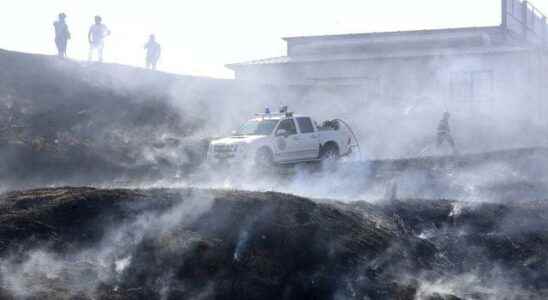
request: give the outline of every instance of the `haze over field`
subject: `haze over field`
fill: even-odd
[[[548,110],[543,83],[548,76],[548,48],[528,45],[522,37],[500,24],[500,0],[270,1],[114,1],[22,0],[10,3],[0,19],[0,283],[0,299],[236,299],[403,300],[516,299],[548,299]],[[377,50],[406,50],[411,45],[441,45],[444,51],[400,57],[391,65],[385,57],[375,57],[360,65],[357,59],[343,59],[340,65],[320,61],[314,69],[307,60],[301,73],[293,65],[263,82],[201,77],[232,77],[223,64],[286,54],[280,37],[306,35],[460,27],[491,26],[495,27],[437,31],[407,43],[391,42]],[[283,105],[322,124],[302,126],[298,116],[281,113],[266,131],[230,133],[257,113]],[[93,18],[98,13],[113,33],[106,40],[105,63],[86,63],[88,49],[86,35]],[[72,36],[67,59],[56,57],[52,23],[59,12],[66,12]],[[164,50],[159,69],[184,75],[142,69],[145,42],[149,33],[155,33]],[[371,48],[355,46],[352,35],[342,43],[361,56]],[[264,149],[273,156],[292,155],[290,161],[259,160]],[[276,130],[291,119],[296,122],[291,135]],[[314,151],[288,143],[309,138]],[[357,142],[350,156],[339,157],[339,150]],[[519,54],[507,56],[491,52],[507,48]],[[538,8],[548,13],[547,0],[536,0]],[[304,82],[291,74],[315,75]],[[366,77],[377,71],[384,79]],[[276,83],[277,76],[288,80],[283,84]],[[465,54],[481,47],[479,54]]]

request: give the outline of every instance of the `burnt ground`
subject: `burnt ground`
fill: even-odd
[[[548,193],[548,174],[545,169],[548,164],[548,148],[521,148],[469,154],[454,156],[413,158],[406,159],[373,161],[365,164],[368,171],[367,181],[363,186],[368,188],[376,184],[382,186],[389,183],[395,186],[396,191],[405,197],[414,197],[435,199],[440,198],[449,198],[472,201],[511,202],[529,200],[536,201],[545,200]]]
[[[394,200],[376,204],[361,202],[344,203],[325,200],[316,201],[287,194],[189,189],[163,189],[141,190],[78,188],[58,188],[6,193],[0,197],[0,254],[1,294],[3,299],[18,297],[29,299],[254,299],[460,299],[541,299],[548,287],[548,254],[545,250],[548,245],[548,205],[543,202],[515,204],[475,204],[446,200]]]
[[[207,79],[186,77],[158,72],[152,72],[118,65],[98,64],[89,64],[47,56],[25,54],[0,50],[0,133],[0,183],[16,187],[39,186],[61,182],[73,184],[84,184],[87,180],[95,182],[107,182],[126,177],[151,179],[172,172],[178,167],[190,168],[201,153],[199,137],[190,139],[191,134],[201,128],[203,121],[199,115],[188,113],[177,108],[172,90],[177,84],[188,85],[213,84],[222,85],[226,82],[211,82]],[[179,157],[174,157],[173,152],[177,152]]]
[[[283,92],[269,86],[250,86],[231,81],[176,75],[113,64],[89,64],[50,56],[25,54],[0,50],[0,191],[48,186],[134,186],[158,181],[176,183],[182,179],[186,182],[202,184],[202,163],[210,135],[221,131],[213,125],[219,123],[230,129],[228,118],[240,124],[242,115],[246,116],[256,111],[253,105],[261,105],[261,101],[279,103]],[[458,156],[413,158],[346,164],[331,180],[344,181],[348,178],[357,179],[344,183],[342,190],[353,199],[364,198],[362,194],[372,192],[381,194],[391,185],[397,185],[398,195],[404,197],[463,199],[462,195],[496,200],[530,199],[539,200],[548,192],[544,167],[548,165],[548,149],[519,149]],[[283,171],[272,179],[281,186],[275,190],[297,192],[286,187],[295,179],[294,173]],[[226,113],[227,106],[219,105],[220,113],[210,103],[233,103],[250,103]],[[313,196],[339,198],[339,193]],[[242,180],[254,179],[256,175],[252,174]],[[238,178],[242,171],[236,169],[235,173]],[[305,177],[316,177],[305,173]]]
[[[205,127],[220,124],[211,124],[211,114],[216,113],[216,122],[226,125],[208,103],[226,102],[268,98],[268,94],[275,94],[270,86],[251,86],[227,80],[178,75],[113,64],[91,63],[60,59],[54,56],[28,54],[0,50],[0,187],[25,188],[52,185],[83,185],[158,179],[168,177],[183,176],[202,161],[209,135],[220,130]],[[248,110],[257,111],[250,104]]]
[[[220,176],[220,185],[200,166],[207,146],[207,116],[217,115],[201,105],[207,102],[267,98],[280,94],[268,87],[241,87],[227,81],[185,77],[110,64],[87,64],[45,56],[0,51],[0,190],[14,190],[0,195],[0,299],[410,299],[544,299],[547,293],[547,219],[548,150],[542,148],[509,150],[457,156],[412,158],[341,164],[334,172],[323,172],[318,166],[278,170],[271,174],[244,173],[238,168]],[[134,186],[151,181],[202,186],[223,186],[226,177],[243,182],[242,188],[284,191],[313,197],[307,198],[276,193],[187,189],[105,189],[61,186]],[[317,200],[311,198],[345,199],[346,203],[329,200]],[[60,186],[30,190],[41,186]]]

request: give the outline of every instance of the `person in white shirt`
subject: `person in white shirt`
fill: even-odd
[[[93,57],[93,54],[96,50],[98,57],[98,61],[101,62],[103,61],[104,38],[110,35],[110,31],[102,22],[102,18],[99,16],[95,16],[95,23],[91,27],[88,34],[88,39],[90,44],[89,57],[89,61],[92,61]]]
[[[148,50],[147,51],[145,64],[148,69],[156,70],[156,67],[161,54],[161,48],[160,44],[156,41],[154,33],[149,37],[149,41],[145,44],[144,49]]]

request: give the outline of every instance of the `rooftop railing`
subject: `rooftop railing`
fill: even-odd
[[[502,0],[502,23],[504,27],[518,35],[523,37],[524,40],[536,44],[542,45],[548,47],[548,30],[547,17],[538,9],[528,1],[512,0]]]

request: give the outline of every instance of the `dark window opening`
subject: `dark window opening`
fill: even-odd
[[[297,120],[301,133],[309,133],[314,132],[314,128],[311,120],[309,119],[311,118],[303,117],[299,117],[301,118],[297,118]]]
[[[281,121],[277,130],[278,132],[281,128],[282,129],[286,130],[287,134],[290,135],[297,134],[297,130],[294,122],[293,119],[286,119],[282,121]]]

